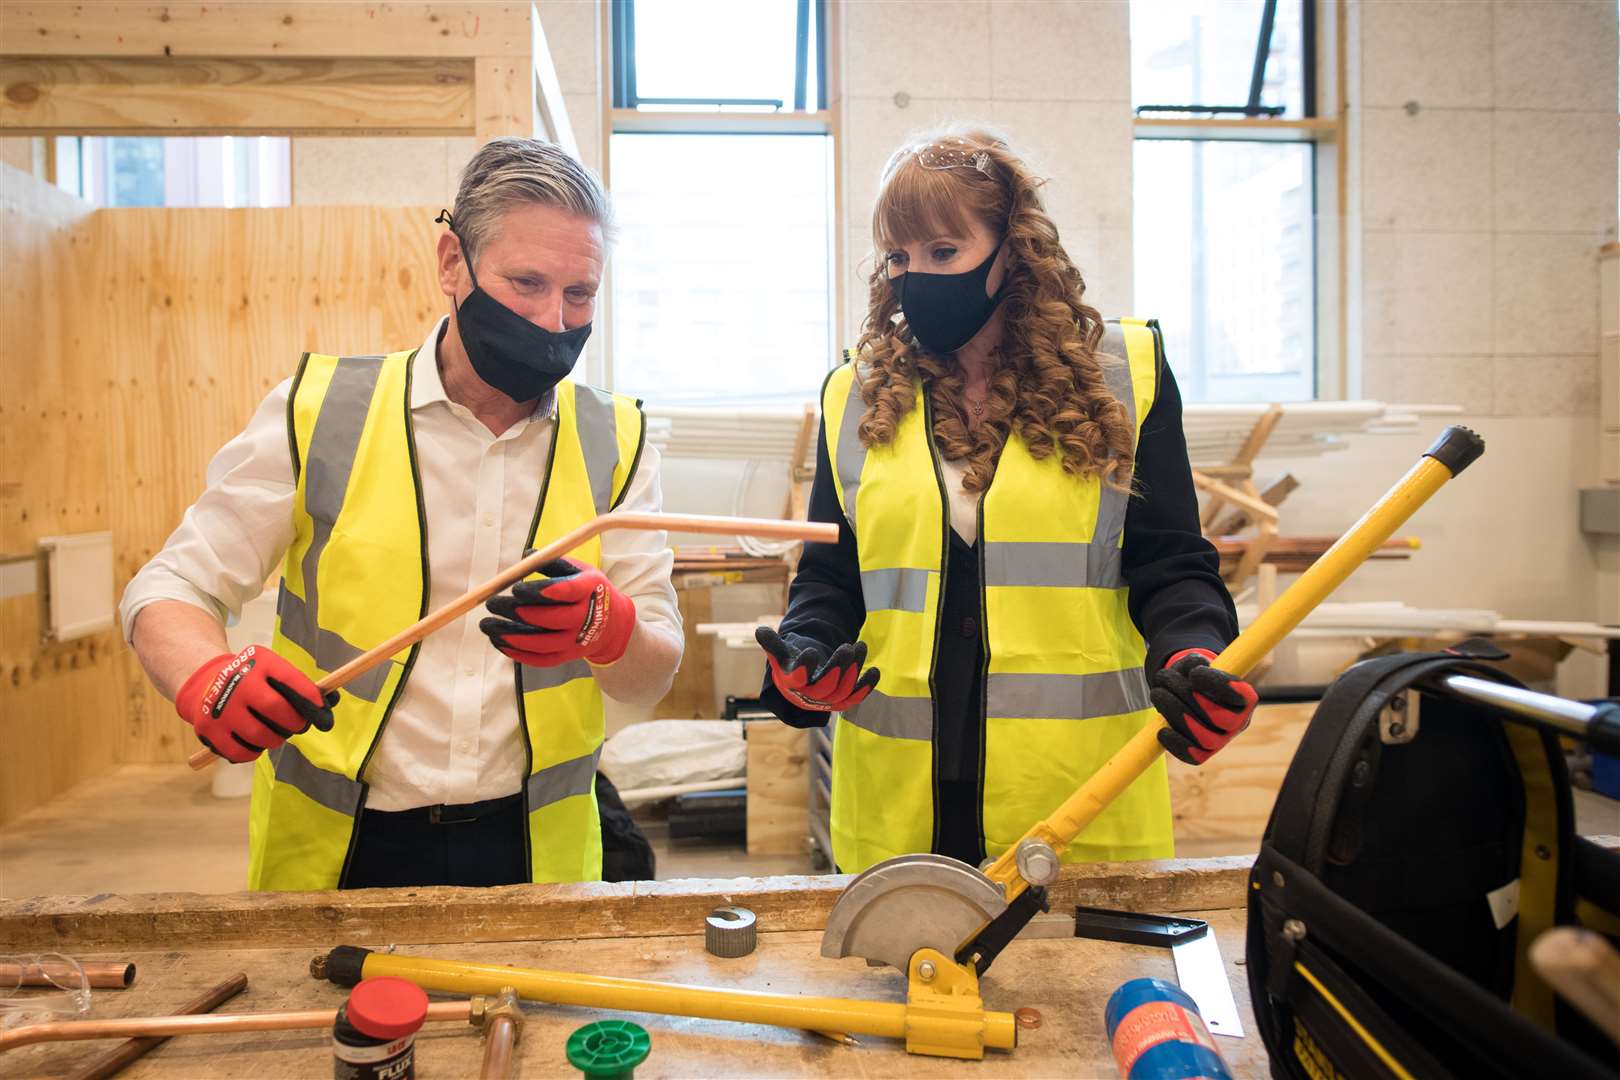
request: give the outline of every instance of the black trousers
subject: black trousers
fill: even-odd
[[[358,821],[359,836],[342,888],[429,886],[496,886],[528,882],[525,824],[521,795],[470,804],[430,807],[395,812],[363,810]]]

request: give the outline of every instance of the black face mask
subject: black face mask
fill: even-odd
[[[470,258],[465,261],[474,289],[456,308],[458,332],[474,371],[482,381],[519,403],[534,400],[545,394],[572,371],[591,331],[591,323],[557,333],[533,324],[486,293],[478,284]],[[446,212],[436,220],[454,225]],[[467,247],[463,241],[462,253],[467,256]]]
[[[985,326],[1005,291],[1005,279],[995,295],[987,295],[986,286],[991,267],[1000,250],[999,246],[975,269],[955,274],[930,274],[910,270],[890,281],[908,325],[915,338],[930,352],[943,355],[953,353],[967,343]]]

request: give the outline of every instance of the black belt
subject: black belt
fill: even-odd
[[[367,809],[367,817],[374,815],[388,823],[441,825],[468,823],[521,809],[522,794],[514,794],[505,797],[464,804],[442,804],[419,807],[401,811],[380,811]]]

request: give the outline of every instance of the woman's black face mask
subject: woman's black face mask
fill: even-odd
[[[968,271],[952,274],[932,274],[910,270],[892,279],[891,284],[912,333],[929,352],[943,355],[953,353],[971,340],[986,324],[1005,291],[1006,280],[993,296],[987,293],[988,276],[1002,245],[998,245],[982,263]]]
[[[526,402],[540,398],[571,372],[591,331],[591,324],[555,332],[530,322],[485,292],[478,284],[464,239],[461,248],[473,286],[471,294],[456,307],[458,332],[473,369],[481,380],[515,401]],[[456,228],[448,213],[443,211],[437,220]]]

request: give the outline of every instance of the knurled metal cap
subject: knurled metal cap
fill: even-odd
[[[756,919],[753,912],[745,908],[732,906],[715,908],[706,919],[705,940],[707,952],[719,957],[732,958],[746,956],[754,951],[756,944]]]

